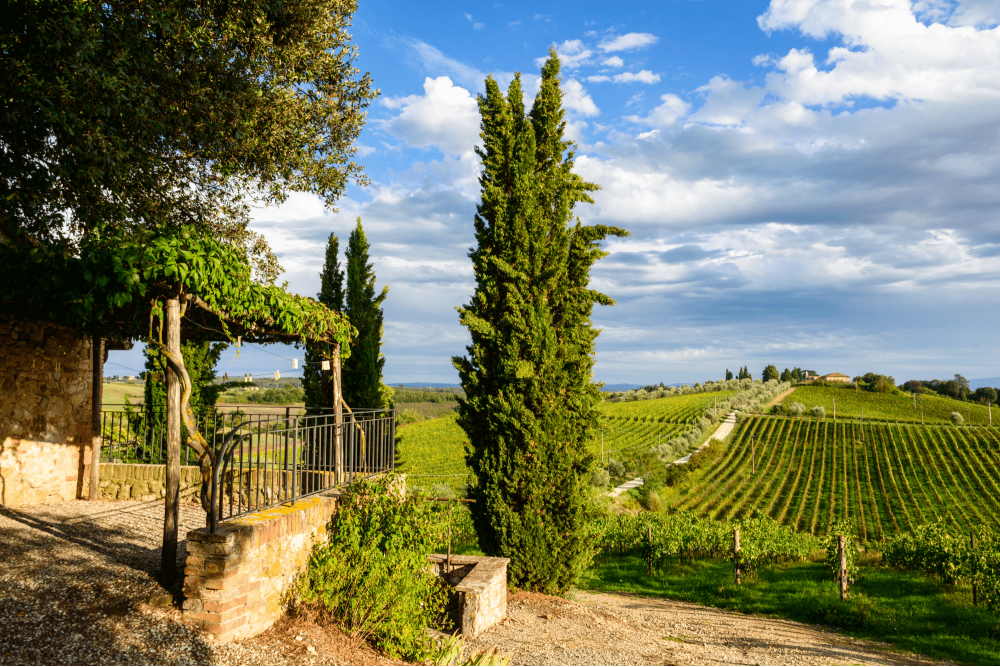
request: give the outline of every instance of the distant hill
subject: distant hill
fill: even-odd
[[[974,390],[983,387],[1000,387],[1000,377],[971,379],[969,381],[970,389]]]

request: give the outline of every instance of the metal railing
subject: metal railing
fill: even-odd
[[[218,522],[288,503],[351,483],[356,479],[390,471],[395,467],[395,414],[393,410],[365,410],[343,415],[343,422],[337,425],[330,416],[297,416],[286,428],[268,429],[255,434],[244,433],[242,424],[226,437],[217,453],[212,483],[212,497],[216,499],[209,518],[209,529],[214,533]]]
[[[102,446],[101,461],[105,463],[136,463],[159,464],[166,462],[166,423],[165,408],[146,409],[142,404],[102,410],[101,417]],[[306,417],[333,413],[333,408],[308,408],[293,406],[278,406],[270,409],[253,406],[249,410],[239,409],[227,411],[212,408],[194,412],[198,429],[212,448],[217,449],[229,433],[240,424],[244,433],[260,434],[293,426],[297,420]],[[197,465],[197,454],[185,444],[187,440],[185,428],[182,424],[182,438],[181,465]]]
[[[209,524],[213,533],[218,522],[287,503],[352,483],[357,478],[393,470],[395,458],[395,411],[382,409],[345,411],[340,424],[335,423],[332,409],[309,409],[320,414],[306,414],[303,408],[286,407],[282,412],[264,411],[258,412],[205,410],[195,414],[197,427],[216,454],[211,497],[215,498],[209,518]],[[164,409],[147,411],[142,407],[102,411],[102,463],[166,464],[166,417]],[[198,465],[198,455],[186,444],[186,435],[182,426],[181,465]]]

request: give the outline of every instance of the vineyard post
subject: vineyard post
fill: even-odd
[[[833,419],[835,425],[836,423],[836,405],[835,398],[833,398]]]
[[[755,474],[755,454],[754,439],[751,435],[751,457],[752,471],[752,475]]]
[[[921,398],[920,404],[921,416],[921,423],[923,426],[924,422],[924,418],[923,409],[924,401],[922,396]]]
[[[601,456],[602,466],[604,463],[604,431],[602,427],[601,434]]]
[[[734,563],[735,581],[737,585],[741,585],[741,576],[740,557],[741,553],[740,538],[740,533],[739,528],[734,528]]]
[[[968,420],[969,423],[967,424],[970,426],[972,425],[971,414],[971,408],[967,408]]]
[[[652,564],[652,527],[648,525],[647,530],[647,537],[649,544],[649,548],[647,552],[647,557],[646,561],[647,569],[647,575],[651,577],[653,573]]]
[[[970,553],[972,566],[970,575],[972,592],[972,602],[973,606],[977,605],[976,570],[975,565],[976,561],[975,556],[975,540],[974,529],[970,529]]]
[[[991,402],[988,402],[989,422],[989,426],[992,427],[992,419]]]
[[[912,395],[913,397],[914,408],[916,411],[916,398],[915,393],[914,391]]]
[[[847,596],[847,558],[845,544],[845,537],[842,535],[837,535],[839,566],[838,577],[840,588],[840,600],[846,600]]]

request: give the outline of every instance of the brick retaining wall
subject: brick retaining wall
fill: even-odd
[[[269,509],[220,524],[215,534],[209,534],[207,527],[187,533],[187,558],[185,570],[183,616],[202,626],[212,640],[225,641],[253,636],[265,630],[282,615],[284,597],[307,563],[315,544],[325,538],[327,525],[337,506],[336,496],[313,496],[290,505]]]

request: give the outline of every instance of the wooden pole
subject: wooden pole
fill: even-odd
[[[971,581],[972,595],[972,601],[973,607],[977,605],[976,569],[975,566],[975,540],[974,529],[970,529],[970,552],[972,563]]]
[[[754,439],[751,435],[751,454],[752,474],[755,474],[755,448]]]
[[[167,432],[165,510],[164,531],[161,558],[161,582],[169,591],[175,585],[177,577],[176,565],[178,545],[179,511],[180,448],[181,428],[180,402],[181,392],[180,379],[168,363],[166,372]],[[180,310],[179,298],[167,299],[165,306],[165,322],[167,333],[166,348],[180,358]]]
[[[837,535],[839,565],[838,576],[841,600],[846,600],[848,588],[847,575],[847,561],[845,543],[845,537],[842,535]]]
[[[651,555],[646,559],[647,571],[647,575],[652,576],[653,572],[652,563],[652,559]],[[647,530],[647,538],[650,546],[649,553],[652,554],[652,527],[648,525]]]
[[[446,572],[449,573],[451,572],[452,555],[451,551],[452,539],[452,512],[454,505],[449,503],[448,508],[449,515],[448,520],[448,528],[447,563]]]
[[[734,565],[735,581],[737,585],[741,585],[741,576],[740,557],[741,553],[740,538],[740,533],[739,528],[734,528]]]
[[[343,442],[342,387],[341,364],[339,344],[333,348],[333,357],[331,368],[333,391],[333,403],[335,430],[335,475],[338,483],[342,483],[344,479]]]
[[[92,340],[92,355],[93,359],[92,374],[93,383],[92,394],[92,428],[91,457],[90,461],[88,499],[92,501],[99,499],[99,475],[102,439],[102,426],[101,421],[103,377],[103,342],[100,336],[94,336]]]
[[[602,427],[601,436],[601,460],[603,466],[605,460],[604,457],[604,432]]]

